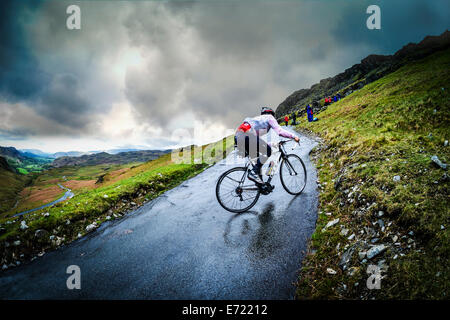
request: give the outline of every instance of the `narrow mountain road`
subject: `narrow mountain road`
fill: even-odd
[[[292,299],[295,291],[294,284],[310,237],[314,229],[317,216],[316,172],[309,159],[309,152],[317,143],[303,136],[301,147],[294,150],[305,162],[308,174],[308,183],[303,193],[295,198],[282,188],[278,173],[274,179],[275,190],[267,196],[262,196],[249,213],[233,214],[221,208],[215,197],[215,185],[219,176],[234,165],[226,164],[222,161],[142,207],[120,220],[109,222],[87,236],[35,260],[30,263],[5,272],[0,275],[0,299]],[[66,268],[72,264],[81,268],[81,290],[69,290],[66,286]]]

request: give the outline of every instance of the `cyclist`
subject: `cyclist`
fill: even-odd
[[[275,113],[270,107],[263,107],[261,110],[261,115],[256,117],[243,119],[245,120],[238,128],[235,134],[235,145],[237,148],[239,156],[248,156],[252,159],[257,158],[257,162],[249,172],[248,174],[248,178],[253,181],[260,184],[264,184],[261,173],[261,169],[263,165],[271,155],[271,148],[264,139],[259,139],[259,137],[265,134],[272,128],[280,136],[293,139],[297,142],[299,142],[299,137],[284,129],[280,126],[275,118]]]

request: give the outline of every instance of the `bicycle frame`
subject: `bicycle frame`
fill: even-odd
[[[291,174],[292,170],[296,175],[297,173],[287,158],[288,155],[284,147],[284,144],[290,140],[283,140],[285,141],[280,141],[278,144],[278,151],[277,151],[273,154],[276,155],[276,153],[280,153],[280,155],[274,164],[274,170],[273,168],[272,172],[271,176],[270,174],[268,180],[264,183],[269,184],[276,173],[277,166],[283,158],[285,160],[288,165],[288,169]],[[247,159],[245,167],[246,169],[241,179],[240,184],[240,185],[244,183],[245,178],[251,164],[254,165],[252,161],[249,157],[245,158]],[[243,190],[256,190],[260,188],[260,186],[255,187],[253,186],[251,187],[242,187]],[[267,159],[269,159],[274,155],[272,155]]]

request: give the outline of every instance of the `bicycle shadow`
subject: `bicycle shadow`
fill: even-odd
[[[273,213],[275,209],[275,205],[271,202],[266,204],[262,210],[263,211],[251,210],[241,213],[234,214],[227,222],[224,232],[224,241],[228,246],[237,247],[243,244],[241,241],[235,239],[233,240],[231,235],[232,231],[232,226],[238,219],[243,217],[247,215],[252,216],[256,216],[259,222],[259,226],[256,232],[258,232],[258,229],[264,229],[273,219]],[[241,226],[240,235],[246,236],[248,234],[253,231],[251,227],[248,219],[244,219]]]

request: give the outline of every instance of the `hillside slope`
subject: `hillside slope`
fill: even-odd
[[[11,168],[5,158],[0,156],[0,213],[4,212],[14,206],[17,196],[18,192],[23,189],[25,185],[29,182],[29,178],[22,175],[17,174],[13,168]]]
[[[296,111],[301,111],[298,113],[303,114],[306,105],[311,103],[315,114],[323,108],[323,98],[326,96],[331,96],[339,93],[344,96],[380,78],[393,72],[409,62],[421,59],[437,51],[447,49],[450,45],[450,31],[446,31],[438,36],[426,36],[419,44],[410,43],[399,50],[393,55],[370,55],[361,61],[361,63],[354,65],[336,76],[324,79],[307,89],[303,89],[296,91],[286,98],[276,109],[276,116],[279,118],[284,115]]]
[[[427,299],[448,299],[450,278],[449,256],[450,252],[450,231],[449,172],[434,161],[435,157],[444,164],[450,162],[450,149],[448,142],[450,134],[450,48],[429,56],[421,60],[413,62],[349,95],[322,112],[318,122],[304,123],[297,127],[314,132],[324,140],[314,155],[318,170],[321,190],[319,216],[309,253],[304,262],[298,285],[297,298],[339,298],[362,299],[378,298]],[[380,268],[382,277],[379,290],[369,290],[366,284],[368,278],[367,269],[370,264]]]

